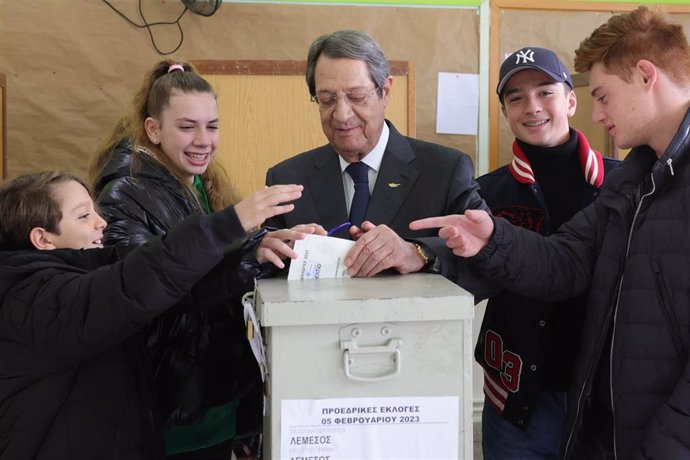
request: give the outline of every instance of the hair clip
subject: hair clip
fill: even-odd
[[[167,73],[170,73],[176,70],[179,70],[184,72],[184,68],[182,65],[178,64],[173,64],[169,66]]]

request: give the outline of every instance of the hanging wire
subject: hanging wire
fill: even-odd
[[[182,45],[184,38],[184,34],[179,22],[182,17],[188,10],[186,5],[184,9],[174,21],[162,21],[150,23],[147,21],[143,13],[142,4],[143,0],[139,0],[138,7],[140,16],[144,23],[143,24],[139,24],[133,21],[120,11],[107,0],[103,0],[103,2],[119,15],[132,25],[138,28],[145,28],[148,32],[152,45],[157,52],[162,55],[169,55],[175,53]],[[176,25],[179,31],[180,39],[177,45],[173,50],[166,52],[161,51],[158,47],[155,41],[152,30],[152,26],[159,26],[162,25]]]

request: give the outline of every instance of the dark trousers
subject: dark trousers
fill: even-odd
[[[536,401],[527,431],[518,428],[506,420],[489,404],[485,403],[482,416],[482,444],[483,456],[484,460],[558,459],[561,439],[561,434],[566,408],[566,392],[559,392],[541,391]]]

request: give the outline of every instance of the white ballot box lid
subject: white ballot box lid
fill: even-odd
[[[355,322],[384,322],[388,321],[409,322],[472,319],[474,312],[474,302],[471,294],[440,275],[417,273],[405,275],[384,275],[371,278],[341,278],[310,280],[263,279],[257,281],[255,304],[261,325],[265,327],[328,324],[347,324]]]

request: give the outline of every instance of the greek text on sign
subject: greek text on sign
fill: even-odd
[[[458,459],[459,397],[409,397],[300,400],[282,400],[281,405],[281,458],[291,460],[353,460],[396,460],[402,458],[413,460],[447,460]]]

